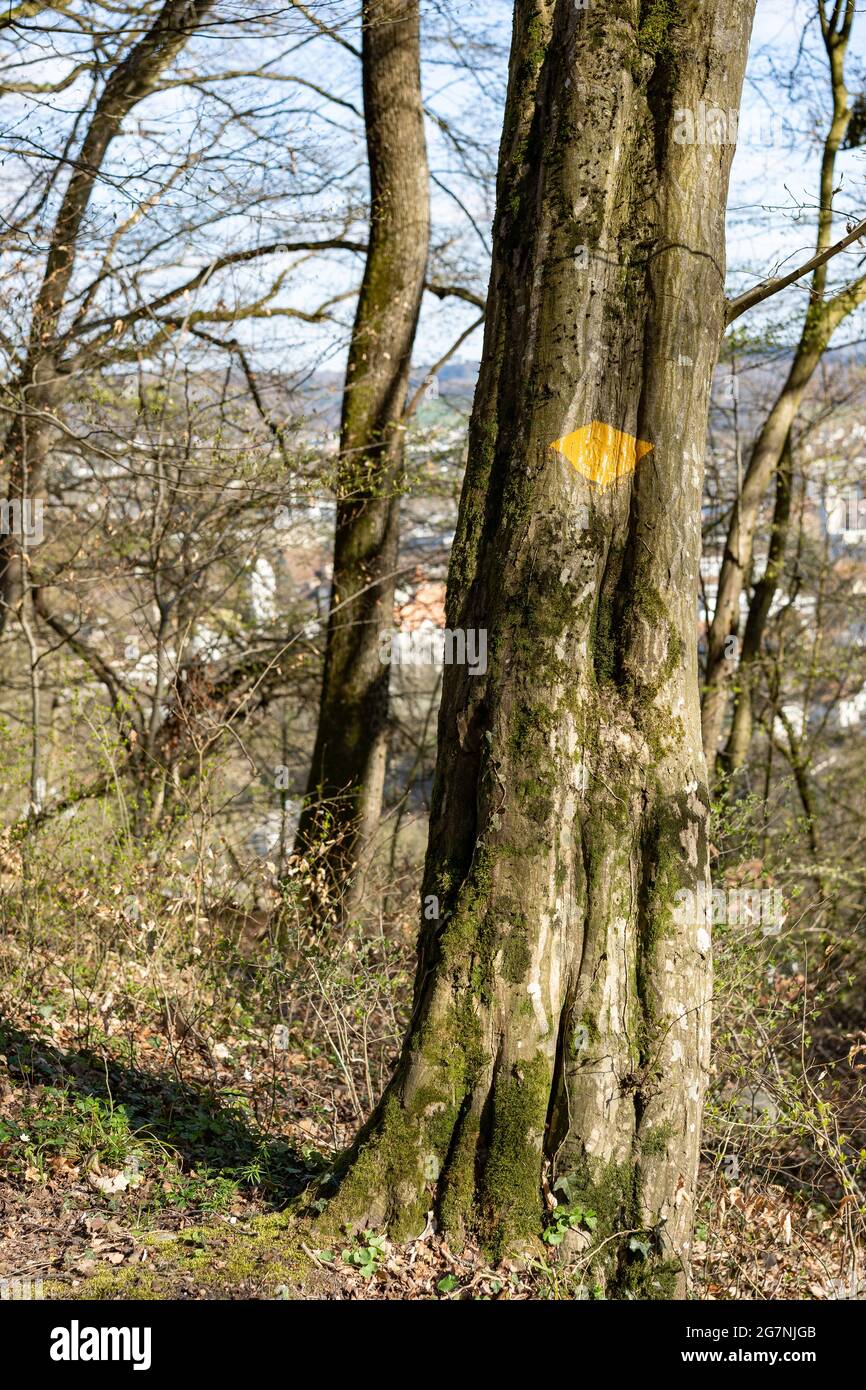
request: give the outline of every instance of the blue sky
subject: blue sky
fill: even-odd
[[[831,110],[826,58],[818,29],[815,0],[759,0],[742,103],[741,139],[734,160],[728,206],[728,280],[737,289],[764,276],[782,262],[788,270],[812,254],[821,139]],[[866,216],[866,150],[841,151],[838,162],[843,180],[837,199],[839,236],[844,235],[846,218]],[[851,96],[862,86],[866,50],[866,10],[862,6],[852,30],[846,73]],[[776,318],[803,305],[803,288],[789,290],[771,308]],[[832,273],[835,278],[853,274],[860,251],[841,256]],[[784,130],[781,140],[763,143],[761,128],[773,130],[773,117]],[[793,95],[787,91],[784,79],[796,66],[797,80]],[[806,36],[799,65],[796,58],[805,31]],[[754,139],[748,133],[751,124],[757,127]]]
[[[733,164],[728,205],[728,282],[733,293],[780,269],[789,270],[809,258],[814,246],[814,216],[822,136],[831,110],[827,66],[814,0],[758,0],[739,123],[740,139]],[[866,214],[866,148],[840,153],[838,165],[844,179],[838,195],[838,234],[843,236],[848,215],[861,220]],[[804,288],[792,287],[759,311],[763,323],[778,325],[783,333],[797,324],[804,301]],[[866,84],[866,6],[862,6],[853,27],[846,71],[851,95]],[[837,281],[853,274],[862,251],[856,249],[838,259],[830,278]],[[864,335],[864,311],[857,313],[836,337],[836,342]],[[463,357],[478,357],[481,349],[480,331],[460,350]],[[500,14],[504,34],[512,7],[504,0],[491,8]],[[789,91],[786,78],[796,71],[794,88]]]
[[[150,236],[154,253],[135,291],[122,258],[105,294],[105,313],[122,312],[125,295],[181,282],[226,248],[330,233],[336,221],[348,219],[349,234],[363,240],[366,176],[358,58],[349,48],[314,30],[298,12],[259,0],[225,0],[216,8],[221,22],[192,41],[179,60],[179,74],[199,78],[231,66],[244,74],[230,86],[173,87],[150,98],[135,110],[113,152],[93,207],[92,243],[81,246],[76,270],[82,282],[98,267],[108,233],[162,182],[177,151],[198,146],[197,162],[137,224],[130,236],[133,248]],[[729,199],[728,236],[729,285],[733,291],[807,258],[812,247],[820,138],[828,119],[829,93],[815,0],[758,0]],[[461,170],[461,162],[491,174],[498,144],[512,7],[510,0],[423,0],[423,65],[439,276],[486,291],[491,192]],[[16,176],[59,148],[91,79],[87,72],[60,93],[46,97],[5,95],[0,112],[5,198],[15,197]],[[335,308],[335,321],[314,327],[288,316],[247,320],[238,331],[260,364],[273,367],[317,365],[341,371],[353,303],[349,296]],[[14,35],[0,42],[0,60],[8,77],[55,81],[88,52],[89,41],[53,17],[41,21],[63,32],[49,41],[32,25],[29,52]],[[350,292],[360,280],[360,258],[343,253],[304,261],[289,272],[275,304],[309,311],[331,295]],[[418,365],[434,362],[476,315],[467,305],[427,297],[415,351]],[[194,303],[255,297],[290,261],[257,261],[197,293]],[[839,224],[866,213],[866,152],[854,149],[840,156]],[[314,16],[337,28],[350,47],[359,44],[356,0],[311,0]],[[758,312],[762,321],[795,332],[804,300],[804,288],[793,288]],[[856,18],[847,68],[852,93],[863,87],[866,67],[866,9]],[[248,112],[244,122],[224,121],[223,92]],[[833,276],[852,275],[862,252],[857,249],[835,263]],[[482,345],[479,330],[460,349],[463,358],[477,357]],[[863,322],[851,320],[842,336],[863,336]],[[28,277],[38,274],[39,258],[29,257]],[[24,57],[28,72],[9,66]],[[190,234],[177,233],[188,218]]]
[[[728,284],[734,293],[779,270],[790,270],[813,253],[815,205],[822,136],[831,110],[827,66],[814,0],[758,0],[739,120],[739,141],[732,169],[728,209]],[[866,217],[866,148],[841,152],[837,163],[843,179],[837,198],[839,236],[844,235],[846,219]],[[752,322],[776,326],[783,334],[796,328],[804,302],[804,283],[793,287],[752,315]],[[853,27],[846,71],[851,96],[866,85],[866,6],[862,6]],[[831,284],[854,274],[861,249],[840,256],[831,273]],[[507,0],[479,7],[498,19],[504,42],[512,9]],[[835,343],[863,335],[866,327],[862,310],[838,333]],[[480,330],[460,349],[463,357],[478,357],[481,347]]]

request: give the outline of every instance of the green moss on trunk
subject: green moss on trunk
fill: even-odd
[[[541,1224],[540,1184],[541,1150],[551,1087],[551,1068],[543,1054],[538,1054],[508,1075],[499,1075],[496,1080],[492,1104],[492,1142],[484,1174],[482,1201],[485,1241],[492,1254],[498,1258],[525,1239],[539,1235]]]

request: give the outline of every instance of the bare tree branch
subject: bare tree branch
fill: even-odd
[[[826,263],[853,243],[866,234],[866,218],[851,228],[841,240],[812,257],[797,269],[782,277],[776,277],[766,280],[747,292],[728,302],[726,312],[726,322],[729,326],[734,320],[755,306]]]

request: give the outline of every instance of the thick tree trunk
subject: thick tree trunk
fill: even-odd
[[[325,856],[328,872],[338,889],[347,884],[358,855],[363,854],[378,821],[385,773],[389,670],[379,659],[379,633],[392,625],[403,465],[403,422],[411,356],[423,289],[429,243],[429,190],[420,77],[418,0],[367,0],[363,7],[363,83],[371,193],[369,249],[349,353],[342,414],[333,582],[317,734],[297,843],[300,849],[322,839],[331,845]]]
[[[541,1231],[543,1178],[568,1178],[572,1196],[597,1214],[595,1275],[610,1293],[658,1297],[684,1288],[709,1041],[710,945],[705,925],[679,895],[707,886],[707,798],[700,735],[696,621],[703,455],[710,382],[723,327],[724,213],[731,148],[676,141],[677,113],[706,101],[727,111],[738,106],[753,9],[739,0],[696,0],[678,5],[599,0],[583,11],[568,0],[517,0],[499,180],[489,312],[448,595],[448,627],[488,630],[488,673],[446,666],[439,729],[439,749],[424,892],[439,897],[441,917],[423,928],[412,1022],[398,1071],[350,1157],[327,1219],[380,1223],[416,1234],[432,1201],[452,1237],[474,1230],[497,1255]],[[589,433],[554,450],[550,444],[591,425]]]

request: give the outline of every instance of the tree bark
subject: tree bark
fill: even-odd
[[[736,0],[691,0],[679,5],[599,0],[583,11],[568,0],[517,0],[498,187],[489,311],[447,600],[448,627],[488,631],[488,670],[482,677],[457,664],[445,668],[431,825],[423,894],[439,898],[440,918],[422,926],[412,1022],[395,1076],[348,1158],[326,1218],[417,1234],[431,1204],[452,1240],[473,1231],[496,1257],[541,1233],[543,1183],[565,1178],[573,1200],[596,1212],[594,1275],[610,1296],[665,1297],[685,1288],[709,1039],[710,945],[705,923],[680,905],[708,883],[707,790],[700,735],[696,621],[703,459],[710,384],[724,323],[724,213],[732,146],[679,143],[676,114],[704,100],[727,111],[738,106],[754,7]],[[571,450],[575,465],[550,444],[595,422],[588,448]],[[607,426],[651,446],[629,454]]]
[[[325,869],[337,891],[348,883],[359,855],[364,854],[379,818],[385,773],[390,668],[379,660],[379,633],[392,625],[403,465],[403,423],[411,358],[424,284],[429,242],[429,190],[420,72],[418,0],[365,0],[363,7],[363,84],[371,198],[368,252],[349,352],[342,411],[332,592],[316,740],[296,845],[302,849],[321,842]]]

